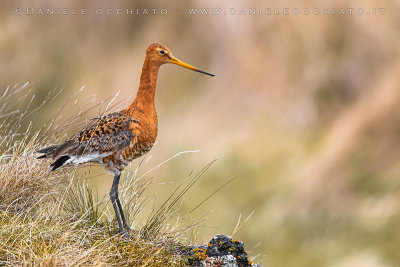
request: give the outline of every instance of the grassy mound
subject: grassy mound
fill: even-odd
[[[182,197],[211,164],[206,167],[175,190],[160,208],[152,212],[141,226],[132,233],[130,239],[117,234],[117,229],[113,213],[106,208],[109,200],[98,201],[95,195],[87,184],[76,182],[74,168],[50,173],[47,161],[37,160],[35,152],[38,148],[49,145],[45,142],[55,142],[62,127],[54,127],[55,120],[47,122],[39,132],[33,132],[30,122],[26,123],[32,112],[40,112],[42,105],[32,111],[20,111],[10,104],[26,86],[9,93],[7,89],[0,99],[0,117],[4,118],[0,128],[0,199],[0,265],[21,266],[101,266],[107,265],[152,266],[186,266],[186,260],[180,256],[180,238],[189,230],[191,226],[182,226],[176,218],[177,204]],[[132,222],[148,202],[142,195],[150,182],[145,178],[137,179],[136,174],[129,174],[121,185],[120,191],[124,196],[124,207]]]

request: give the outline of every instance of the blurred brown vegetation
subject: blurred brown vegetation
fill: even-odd
[[[204,242],[218,233],[231,234],[241,213],[244,218],[254,211],[254,216],[234,235],[245,243],[252,256],[260,255],[256,261],[271,266],[399,266],[400,225],[400,133],[399,128],[400,118],[399,5],[394,1],[298,1],[295,5],[290,1],[237,1],[230,4],[207,1],[188,1],[183,3],[174,0],[167,3],[130,1],[2,1],[0,12],[0,89],[30,81],[30,88],[36,95],[32,105],[38,105],[53,88],[64,88],[60,95],[33,125],[36,130],[57,111],[63,102],[85,85],[85,89],[79,95],[79,106],[93,94],[104,100],[112,97],[119,91],[120,108],[133,99],[138,84],[145,48],[152,42],[162,42],[180,59],[216,74],[211,78],[173,66],[162,66],[158,83],[157,104],[159,116],[159,139],[144,167],[149,169],[179,151],[197,149],[202,152],[183,156],[150,174],[156,178],[149,195],[162,201],[190,171],[197,170],[215,158],[224,155],[206,175],[183,205],[189,210],[216,188],[230,178],[237,176],[236,180],[220,191],[195,213],[197,217],[207,214],[202,225],[194,235]],[[386,8],[383,15],[309,16],[215,16],[187,15],[184,10],[190,7],[273,7]],[[99,7],[168,8],[168,15],[144,16],[127,15],[43,16],[13,15],[15,6],[87,8],[92,11]],[[88,177],[103,195],[109,190],[112,180],[97,167],[83,169],[80,178]],[[61,114],[66,117],[76,111],[72,102]],[[87,118],[98,115],[100,111],[92,110]],[[19,106],[17,98],[12,105]],[[137,161],[130,165],[135,169]],[[70,134],[79,129],[71,129]]]

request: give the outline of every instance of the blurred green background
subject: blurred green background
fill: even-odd
[[[231,234],[241,214],[242,221],[254,211],[253,215],[234,236],[243,241],[251,257],[267,266],[400,266],[400,149],[400,61],[400,16],[399,1],[296,1],[235,1],[228,3],[220,1],[112,1],[30,1],[3,0],[0,4],[0,96],[7,86],[21,85],[28,81],[34,95],[33,106],[40,104],[48,93],[55,88],[63,88],[62,92],[35,121],[34,128],[39,130],[42,124],[54,115],[63,103],[85,85],[76,105],[70,102],[62,112],[63,117],[71,116],[93,94],[101,100],[112,98],[120,90],[116,100],[121,102],[119,109],[133,100],[137,89],[146,46],[154,42],[163,43],[180,59],[215,74],[213,78],[170,65],[161,67],[156,100],[159,117],[159,133],[156,145],[141,168],[143,173],[180,151],[200,149],[200,152],[182,155],[149,174],[154,180],[146,195],[156,200],[156,206],[163,202],[191,171],[197,171],[216,158],[220,158],[185,198],[181,211],[189,210],[232,177],[238,177],[206,202],[192,217],[205,219],[196,230],[197,242],[206,242],[217,233]],[[186,8],[208,8],[224,9],[277,8],[282,13],[282,8],[363,8],[367,11],[377,8],[384,8],[383,14],[365,15],[189,15]],[[102,197],[108,193],[113,178],[97,167],[87,167],[78,176],[83,179],[86,175]],[[167,8],[168,15],[95,15],[96,8],[139,8]],[[37,15],[38,8],[86,8],[88,15]],[[15,7],[34,7],[34,15],[15,15]],[[84,116],[91,118],[99,114],[99,109],[93,109]],[[130,164],[130,172],[136,168],[138,160]],[[74,128],[65,137],[80,129]]]

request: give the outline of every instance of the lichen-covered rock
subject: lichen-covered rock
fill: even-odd
[[[244,245],[242,241],[234,240],[230,237],[226,235],[218,235],[211,239],[208,245],[198,245],[191,247],[190,251],[189,262],[190,265],[196,267],[248,267],[246,266],[262,267],[262,265],[252,263],[252,261],[248,259],[247,254],[244,249]]]

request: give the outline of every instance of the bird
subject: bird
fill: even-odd
[[[126,220],[118,194],[118,187],[122,171],[133,160],[142,156],[151,150],[156,139],[158,130],[158,122],[155,104],[155,95],[159,68],[166,63],[171,63],[204,74],[211,76],[215,75],[188,64],[176,58],[164,44],[154,43],[148,46],[142,69],[139,85],[135,99],[129,106],[122,110],[95,118],[83,129],[65,140],[63,143],[43,148],[35,152],[42,154],[37,159],[52,158],[50,166],[52,172],[64,166],[72,166],[87,163],[94,163],[103,166],[108,173],[114,175],[113,181],[109,195],[118,224],[118,233],[127,233],[131,230]]]

